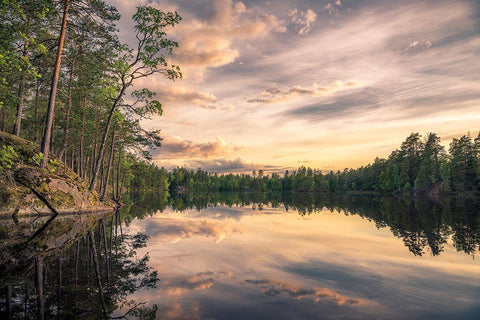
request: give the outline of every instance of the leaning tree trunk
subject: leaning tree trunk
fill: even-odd
[[[96,185],[97,179],[104,156],[105,152],[105,148],[113,116],[128,86],[124,81],[121,89],[111,108],[105,125],[102,139],[99,151],[92,174],[91,179],[89,190],[92,191],[94,190]]]
[[[65,37],[68,13],[70,5],[70,0],[65,0],[64,5],[64,10],[62,23],[55,64],[52,80],[46,119],[41,151],[42,151],[43,155],[42,167],[45,168],[48,164],[48,158],[50,150],[50,145],[52,133],[53,120],[54,116],[54,109],[59,77],[59,73],[61,64],[61,59]]]

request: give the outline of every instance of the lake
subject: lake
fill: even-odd
[[[97,215],[62,217],[50,223],[40,235],[31,236],[48,221],[48,217],[26,217],[16,223],[4,218],[1,222],[2,252],[0,256],[3,289],[0,304],[4,315],[9,314],[12,319],[35,318],[82,318],[119,317],[149,319],[479,319],[480,312],[480,261],[476,258],[480,244],[480,207],[477,200],[449,198],[436,200],[387,198],[368,196],[331,196],[308,194],[230,194],[182,195],[177,197],[149,194],[125,199],[126,206],[112,216]]]

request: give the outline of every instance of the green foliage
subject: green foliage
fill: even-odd
[[[16,162],[19,157],[19,156],[13,147],[9,145],[3,145],[0,149],[0,173],[1,173],[6,169],[10,170],[11,169],[15,167]]]
[[[44,158],[44,157],[43,153],[39,152],[39,153],[34,154],[30,160],[31,160],[31,163],[37,166],[40,166]]]

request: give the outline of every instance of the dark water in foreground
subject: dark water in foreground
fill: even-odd
[[[148,319],[480,319],[480,263],[477,257],[480,246],[480,205],[476,199],[444,199],[437,201],[352,196],[348,197],[329,197],[307,194],[270,195],[266,194],[218,194],[214,195],[186,196],[168,199],[159,195],[146,195],[127,201],[127,206],[113,215],[64,216],[53,220],[43,232],[35,233],[47,222],[49,217],[27,217],[15,222],[9,217],[0,219],[0,318],[23,319],[53,318],[84,319],[117,317]]]

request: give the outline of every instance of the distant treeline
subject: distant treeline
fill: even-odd
[[[345,169],[341,171],[325,173],[319,170],[301,166],[297,171],[287,171],[282,175],[275,173],[268,175],[261,170],[255,171],[251,174],[212,174],[200,169],[192,170],[177,168],[170,172],[144,163],[134,167],[132,186],[135,190],[142,190],[153,186],[158,190],[168,190],[172,193],[177,192],[235,192],[240,191],[257,192],[362,192],[423,194],[432,193],[450,193],[454,194],[475,193],[480,190],[480,134],[474,139],[468,134],[452,140],[448,152],[445,151],[437,134],[429,132],[424,139],[419,133],[411,133],[398,149],[392,152],[387,159],[376,158],[373,163],[356,169]]]

